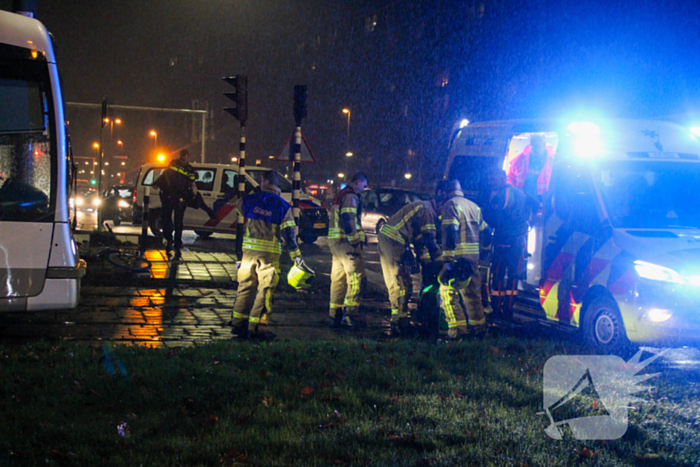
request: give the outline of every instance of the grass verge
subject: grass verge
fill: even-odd
[[[591,353],[576,343],[559,344],[550,340],[493,338],[482,341],[437,345],[415,340],[383,342],[352,339],[343,342],[294,340],[260,344],[245,342],[219,342],[197,348],[151,349],[134,347],[98,348],[75,344],[37,343],[0,347],[0,462],[14,465],[207,466],[217,465],[302,466],[356,465],[377,466],[452,466],[456,465],[521,466],[599,465],[630,466],[700,465],[700,387],[679,370],[666,369],[646,384],[654,388],[638,395],[647,401],[633,404],[627,434],[615,441],[580,441],[568,436],[557,442],[543,432],[550,420],[543,414],[542,385],[544,364],[550,356]]]

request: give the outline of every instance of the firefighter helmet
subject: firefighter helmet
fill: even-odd
[[[287,280],[289,285],[298,290],[305,289],[310,287],[315,278],[315,273],[303,262],[293,265],[288,274]]]

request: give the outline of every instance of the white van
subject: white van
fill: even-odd
[[[486,186],[482,178],[484,168],[491,164],[505,169],[528,143],[532,132],[542,133],[555,151],[549,189],[544,193],[542,210],[531,218],[526,252],[527,276],[520,279],[516,318],[533,317],[547,323],[579,328],[588,341],[603,350],[612,350],[631,342],[637,344],[680,344],[697,345],[700,341],[700,236],[700,139],[688,129],[668,122],[636,120],[603,120],[596,122],[512,121],[479,123],[460,128],[451,145],[445,177],[460,179],[471,199],[480,199]]]
[[[238,164],[227,164],[192,163],[196,177],[195,183],[206,204],[216,211],[216,219],[211,219],[203,209],[186,208],[183,227],[188,230],[194,230],[197,235],[205,238],[217,233],[235,234],[236,230],[235,196],[237,189]],[[159,190],[151,184],[168,168],[165,164],[144,164],[138,174],[133,199],[134,204],[133,223],[140,224],[143,216],[143,203],[144,187],[150,186],[149,225],[152,233],[157,236],[162,236]],[[321,236],[328,236],[328,211],[321,201],[302,193],[300,203],[299,237],[305,243],[313,243]],[[260,184],[262,172],[272,169],[256,166],[246,168],[246,193],[251,193]],[[280,176],[280,187],[283,199],[292,203],[292,183]]]

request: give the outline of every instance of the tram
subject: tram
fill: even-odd
[[[79,303],[80,281],[86,272],[85,262],[80,260],[69,221],[70,160],[68,152],[63,103],[59,78],[51,37],[42,23],[29,17],[0,10],[0,311],[26,311],[74,308]]]

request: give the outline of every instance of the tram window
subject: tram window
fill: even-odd
[[[12,61],[0,58],[0,221],[53,221],[52,194],[56,168],[53,160],[55,153],[54,145],[55,139],[52,133],[53,109],[51,100],[49,78],[44,65],[37,63],[28,64],[22,68]]]
[[[44,111],[40,86],[38,82],[20,80],[16,79],[0,79],[0,109],[12,109],[12,112],[0,112],[0,134],[42,131],[44,130]]]

